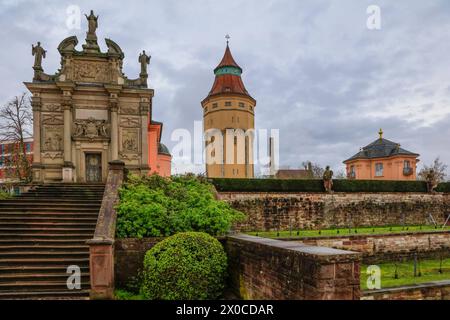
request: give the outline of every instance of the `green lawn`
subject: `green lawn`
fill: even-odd
[[[390,262],[386,263],[376,264],[380,267],[381,273],[381,288],[386,288],[417,284],[433,281],[450,280],[450,259],[444,259],[442,262],[442,273],[439,273],[440,265],[440,260],[429,260],[419,261],[418,265],[417,272],[421,271],[421,276],[414,277],[414,266],[413,261],[410,261],[397,264],[397,269],[398,279],[395,278],[395,264]],[[361,265],[361,274],[360,278],[361,282],[361,289],[366,290],[367,288],[367,265]]]
[[[409,232],[420,232],[441,231],[443,230],[450,231],[450,225],[443,229],[439,226],[437,229],[433,226],[384,226],[382,227],[374,227],[346,228],[315,230],[306,230],[278,231],[247,232],[248,234],[268,238],[297,238],[310,237],[333,236],[363,235],[380,234],[393,234]]]

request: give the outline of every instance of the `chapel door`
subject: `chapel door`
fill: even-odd
[[[100,182],[102,181],[101,170],[102,172],[101,161],[101,154],[95,153],[89,153],[87,154],[86,155],[86,182],[93,183]]]

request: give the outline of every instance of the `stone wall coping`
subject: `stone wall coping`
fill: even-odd
[[[410,195],[414,195],[437,196],[446,196],[450,195],[450,193],[444,192],[429,193],[425,192],[338,192],[336,191],[332,193],[321,192],[305,191],[218,191],[218,195],[228,195],[226,194],[233,195],[238,194],[247,195],[251,194],[256,195],[260,195],[264,194],[269,195],[276,195],[278,194],[283,195],[287,194],[294,195],[305,194],[303,195],[314,194],[327,195],[331,197],[336,195],[341,196],[357,194],[380,195],[392,194],[395,195],[401,194]]]
[[[231,235],[227,237],[230,239],[234,239],[234,240],[250,242],[258,245],[262,245],[287,250],[294,251],[302,255],[314,257],[316,259],[323,259],[328,260],[332,259],[339,260],[343,259],[347,260],[360,260],[363,254],[356,252],[330,248],[326,247],[310,246],[303,244],[289,242],[266,238],[264,238],[243,234],[239,234],[237,235]]]
[[[344,235],[332,235],[312,237],[284,237],[276,240],[291,242],[289,241],[313,240],[324,240],[333,239],[337,240],[339,239],[358,240],[368,238],[382,238],[389,237],[408,236],[412,236],[421,235],[425,236],[427,235],[446,234],[450,234],[450,230],[438,230],[436,231],[426,231],[420,232],[422,231],[414,232],[411,231],[407,232],[392,233],[370,234],[366,234],[348,235],[342,236]]]
[[[450,288],[450,280],[444,280],[440,281],[435,281],[418,284],[388,288],[382,289],[370,290],[366,290],[362,291],[362,296],[369,296],[375,294],[393,293],[397,292],[413,290],[429,288],[436,287],[445,287],[449,286]]]

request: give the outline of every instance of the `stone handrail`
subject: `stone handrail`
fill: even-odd
[[[116,221],[117,215],[115,210],[115,206],[119,199],[119,195],[118,191],[124,180],[124,162],[116,160],[109,162],[109,170],[102,202],[93,239],[87,241],[90,251],[90,280],[91,286],[90,295],[91,299],[112,299],[114,296],[114,245]]]

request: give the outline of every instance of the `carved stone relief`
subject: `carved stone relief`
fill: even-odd
[[[57,158],[63,158],[63,152],[54,152],[50,151],[48,152],[44,152],[42,155],[43,158],[48,158],[52,160],[56,159]]]
[[[52,112],[61,112],[62,110],[61,105],[59,104],[53,103],[43,104],[43,111]]]
[[[118,154],[120,155],[120,157],[124,160],[132,161],[135,160],[139,160],[140,158],[140,154],[130,154],[122,152]]]
[[[92,117],[86,120],[75,120],[74,125],[73,137],[76,138],[80,137],[81,138],[86,138],[90,139],[99,138],[108,138],[110,133],[109,124],[104,120],[97,120]]]
[[[62,115],[52,114],[47,114],[43,113],[42,116],[42,124],[47,125],[45,124],[52,125],[62,125],[64,124],[63,117]]]
[[[140,127],[140,119],[137,117],[121,117],[120,122],[120,126],[123,127],[132,127],[130,128]]]
[[[139,113],[138,107],[128,106],[124,107],[120,107],[120,113],[123,114],[138,115]]]
[[[74,60],[73,77],[73,81],[92,82],[110,82],[110,69],[107,63],[87,61],[80,61]]]
[[[121,148],[123,153],[137,153],[139,150],[139,129],[123,129],[122,132],[122,139]]]
[[[42,150],[45,151],[62,151],[63,149],[63,126],[57,125],[44,125],[43,128],[43,137]]]

